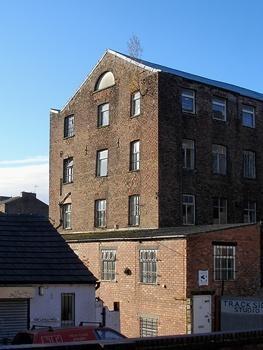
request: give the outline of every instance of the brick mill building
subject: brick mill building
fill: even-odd
[[[94,274],[101,279],[101,286],[98,292],[105,305],[110,309],[120,307],[121,330],[128,335],[145,335],[160,334],[194,332],[195,308],[193,294],[205,295],[200,302],[204,305],[210,304],[210,310],[206,310],[205,320],[208,314],[216,315],[211,320],[210,329],[220,329],[220,321],[216,314],[216,296],[222,296],[226,293],[236,296],[250,296],[258,292],[260,287],[259,262],[259,227],[253,224],[262,217],[263,145],[261,141],[263,126],[261,118],[263,95],[243,88],[193,75],[127,56],[108,49],[80,88],[62,110],[51,109],[50,170],[50,216],[53,223],[72,242],[72,246]],[[192,246],[197,233],[205,243],[206,261],[196,272],[200,251]],[[250,288],[245,281],[252,281],[245,266],[250,258],[255,270],[254,281]],[[160,247],[164,243],[171,247],[172,254]],[[130,299],[122,298],[125,287]],[[178,258],[176,251],[182,257],[181,262],[172,260]],[[137,288],[141,288],[140,296],[135,298]],[[199,284],[203,277],[207,284]],[[127,288],[131,280],[133,287]]]

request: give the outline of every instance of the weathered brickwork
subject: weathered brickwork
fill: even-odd
[[[233,296],[251,296],[260,294],[260,230],[257,224],[225,230],[190,235],[185,238],[160,239],[147,241],[142,239],[133,241],[128,240],[122,241],[117,240],[74,243],[69,242],[71,246],[96,277],[101,278],[101,249],[116,249],[116,281],[111,282],[102,280],[100,287],[97,291],[97,296],[103,300],[105,306],[113,310],[113,302],[120,302],[121,331],[129,337],[135,337],[140,335],[139,326],[139,317],[144,315],[158,319],[158,334],[162,335],[187,333],[192,330],[192,312],[187,306],[191,306],[192,296],[198,294],[208,294],[213,296],[212,308],[213,316],[212,326],[214,330],[218,329],[217,316],[215,312],[215,297],[224,295]],[[214,241],[236,243],[236,277],[235,281],[215,282],[213,276],[214,267],[213,256],[213,245]],[[139,262],[139,249],[157,249],[157,284],[151,285],[140,283]],[[198,270],[208,270],[209,276],[208,286],[198,286]],[[125,267],[131,269],[131,276],[124,273]]]

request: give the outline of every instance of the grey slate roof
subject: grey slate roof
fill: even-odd
[[[11,197],[6,199],[0,200],[0,203],[6,204],[17,200],[18,199],[22,197],[17,196],[15,197]]]
[[[157,70],[162,72],[172,74],[186,79],[198,82],[226,90],[231,91],[238,94],[249,97],[254,99],[263,101],[263,94],[255,91],[244,88],[231,84],[223,82],[210,79],[200,76],[189,73],[164,66],[147,61],[139,59],[134,58],[125,54],[123,54],[113,50],[110,50],[113,54],[114,52],[121,56],[123,56],[131,60],[139,63],[143,65]]]
[[[185,238],[192,235],[225,230],[229,229],[238,228],[246,226],[254,225],[256,224],[248,224],[241,223],[237,224],[226,224],[204,225],[183,226],[167,228],[153,229],[141,229],[119,230],[111,230],[97,232],[93,232],[65,234],[63,236],[67,242],[81,242],[104,241],[114,241],[137,240],[143,240],[176,239]]]
[[[53,227],[47,219],[41,217],[30,215],[12,215],[0,214],[0,284],[39,284],[43,283],[50,284],[66,284],[70,283],[83,284],[94,284],[96,279],[80,260],[57,231]]]

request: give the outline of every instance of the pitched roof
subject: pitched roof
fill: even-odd
[[[0,200],[0,203],[7,204],[11,202],[16,201],[16,200],[22,198],[18,196],[14,197],[8,197],[10,198],[7,197],[6,199]]]
[[[135,58],[125,54],[115,51],[116,50],[107,49],[97,63],[93,68],[84,81],[70,99],[66,103],[61,110],[62,112],[69,103],[76,95],[80,91],[83,86],[106,55],[108,53],[116,56],[140,67],[149,70],[153,72],[161,72],[170,74],[174,75],[193,81],[199,82],[208,85],[216,87],[222,89],[233,92],[240,95],[249,97],[258,100],[263,101],[263,94],[255,91],[227,83],[207,78],[175,69],[144,60]],[[59,112],[59,110],[55,109],[51,109],[51,111]]]
[[[207,78],[193,74],[178,70],[140,59],[134,58],[125,54],[120,53],[112,50],[107,51],[111,53],[120,57],[121,58],[128,59],[131,63],[135,63],[139,65],[143,68],[150,68],[156,72],[162,72],[167,73],[181,77],[190,80],[198,82],[215,87],[226,90],[245,96],[255,99],[263,101],[263,94],[258,92],[241,87],[231,84]]]
[[[94,284],[96,280],[92,273],[88,270],[61,236],[53,227],[47,219],[41,217],[30,215],[8,215],[2,214],[0,217],[0,284],[33,284],[31,283],[64,284],[72,283],[81,284]]]
[[[224,224],[204,225],[182,226],[165,228],[155,229],[140,229],[118,230],[110,230],[97,232],[93,232],[65,234],[63,236],[67,242],[73,242],[112,241],[120,241],[143,240],[148,240],[171,239],[178,239],[185,238],[192,235],[199,234],[206,234],[204,233],[219,231],[236,228],[240,228],[245,226],[256,225],[254,224],[248,224],[240,223],[238,224]]]

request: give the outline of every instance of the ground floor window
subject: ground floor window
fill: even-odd
[[[214,280],[224,281],[229,280],[234,280],[235,278],[235,253],[236,255],[235,245],[225,244],[217,244],[215,245],[214,246]]]
[[[61,325],[62,327],[73,326],[75,325],[75,294],[73,293],[62,293],[61,296]]]
[[[140,317],[140,336],[143,337],[148,337],[157,336],[158,334],[158,319],[156,318]]]

